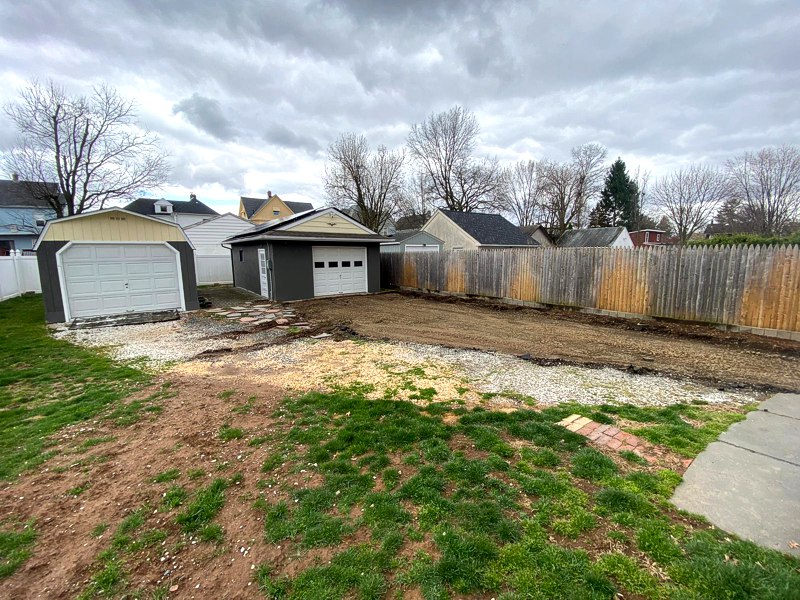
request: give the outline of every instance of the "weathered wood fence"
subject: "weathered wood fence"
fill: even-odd
[[[588,248],[546,248],[458,251],[429,253],[381,254],[382,285],[406,287],[427,291],[461,294],[523,302],[586,308],[607,311],[790,332],[800,332],[800,247],[730,246],[714,247],[635,249]],[[798,337],[793,334],[780,337]]]

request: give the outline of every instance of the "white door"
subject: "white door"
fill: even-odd
[[[320,296],[363,292],[367,292],[367,252],[365,247],[312,247],[314,283],[314,296]]]
[[[164,244],[89,244],[77,243],[67,248],[60,256],[61,267],[69,319],[117,314],[129,312],[142,312],[183,308],[178,260],[180,255]]]
[[[439,252],[439,244],[427,245],[415,245],[409,244],[405,246],[405,251],[410,253],[413,252]]]
[[[270,297],[269,288],[269,280],[268,265],[265,248],[258,248],[258,257],[260,280],[260,291],[261,295],[268,298]]]

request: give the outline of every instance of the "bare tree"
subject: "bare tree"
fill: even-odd
[[[19,174],[34,196],[47,202],[58,217],[77,214],[93,209],[103,208],[108,201],[133,197],[143,189],[159,187],[168,175],[167,157],[159,147],[157,136],[139,128],[133,103],[120,96],[114,89],[107,86],[96,87],[89,96],[69,96],[65,89],[51,81],[45,85],[34,82],[21,92],[19,101],[6,106],[5,110],[19,130],[19,144],[6,156],[8,170]],[[47,183],[57,183],[58,195],[53,195]]]
[[[544,204],[548,227],[555,236],[559,236],[569,228],[581,226],[587,214],[587,207],[591,199],[599,193],[604,173],[604,161],[607,153],[606,148],[599,144],[590,143],[573,148],[571,152],[572,157],[569,162],[559,163],[551,161],[542,161],[540,165]]]
[[[782,146],[765,148],[753,153],[748,152],[728,161],[726,165],[730,183],[731,194],[741,203],[741,209],[754,230],[762,235],[779,235],[786,233],[787,227],[791,222],[797,219],[800,212],[800,150],[797,146],[783,145]]]
[[[408,139],[409,152],[423,173],[430,192],[441,204],[451,210],[466,212],[497,207],[502,189],[501,169],[496,159],[478,159],[473,156],[479,129],[475,115],[457,106],[449,110],[428,116],[424,122],[412,126]]]
[[[504,170],[504,204],[506,209],[513,217],[520,227],[525,227],[534,225],[542,220],[543,204],[543,186],[539,175],[540,169],[536,162],[532,160],[518,162]]]
[[[418,171],[411,173],[405,180],[402,187],[402,193],[398,201],[394,215],[398,223],[398,229],[401,229],[400,222],[412,223],[414,228],[420,227],[432,214],[436,199],[431,195],[429,187],[426,182],[425,173]]]
[[[396,208],[402,192],[404,151],[391,152],[384,146],[380,146],[373,152],[364,136],[351,133],[347,133],[340,136],[328,149],[329,162],[325,169],[324,186],[331,205],[344,209],[355,209],[357,218],[366,226],[374,231],[381,231]]]
[[[670,222],[681,244],[685,243],[711,219],[720,203],[725,199],[727,192],[727,184],[725,176],[715,167],[699,164],[694,164],[663,177],[656,181],[652,190],[653,201],[664,213]]]

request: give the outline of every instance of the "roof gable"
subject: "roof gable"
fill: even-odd
[[[386,238],[369,229],[357,221],[336,208],[329,207],[314,209],[279,219],[275,219],[257,226],[251,231],[231,237],[226,242],[246,241],[281,237],[312,238],[317,237],[327,239],[343,238],[366,239],[377,241],[388,241]]]
[[[314,208],[312,204],[308,202],[286,201],[282,202],[294,213],[305,212],[309,210],[313,210]]]
[[[45,209],[52,208],[47,199],[47,197],[54,199],[59,196],[59,189],[57,184],[53,183],[43,183],[28,181],[0,180],[0,207],[13,207],[40,208]]]
[[[502,215],[490,213],[464,212],[453,211],[444,209],[438,209],[441,213],[481,245],[514,246],[535,246],[539,244],[532,240],[519,228],[506,219]]]

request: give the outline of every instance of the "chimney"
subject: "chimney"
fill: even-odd
[[[196,202],[197,200],[197,198],[195,194],[194,193],[190,193],[190,201],[192,202]]]
[[[12,173],[12,181],[15,182],[19,182],[19,177],[18,173]]]
[[[272,197],[272,192],[270,191],[267,192],[268,198],[268,199]]]

